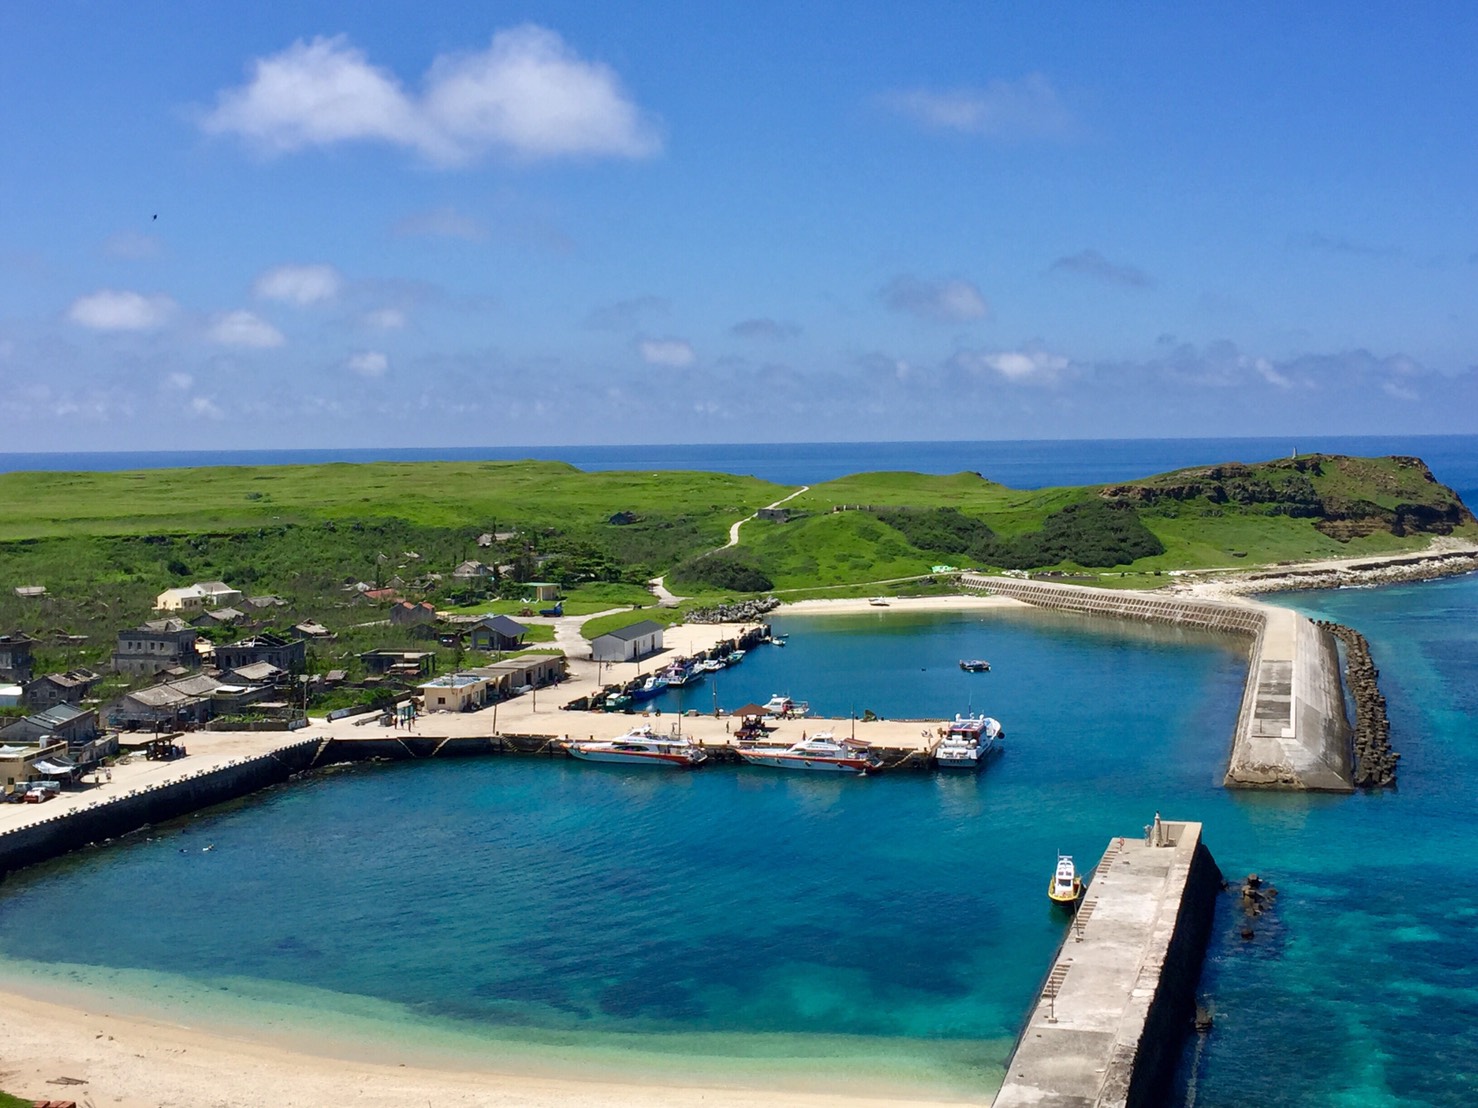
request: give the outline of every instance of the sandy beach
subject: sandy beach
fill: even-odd
[[[74,1098],[81,1105],[151,1108],[317,1108],[328,1105],[354,1105],[360,1108],[404,1108],[418,1104],[531,1108],[618,1106],[622,1108],[668,1108],[699,1104],[727,1108],[768,1104],[788,1108],[874,1108],[901,1103],[899,1098],[852,1097],[778,1090],[583,1081],[492,1072],[427,1068],[387,1058],[380,1064],[300,1053],[277,1044],[227,1036],[147,1019],[84,1011],[5,991],[0,994],[0,1088],[15,1095],[44,1099]],[[907,1100],[920,1108],[960,1101]],[[52,1084],[59,1078],[75,1079],[82,1084]]]

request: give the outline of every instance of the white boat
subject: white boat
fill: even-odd
[[[884,607],[889,606],[889,602],[887,598],[878,596],[869,599],[869,604],[872,606]]]
[[[738,748],[737,752],[741,759],[752,765],[786,769],[863,774],[879,765],[879,760],[868,749],[868,744],[850,740],[837,740],[830,732],[819,732],[791,746],[776,746],[762,745]]]
[[[1000,723],[991,717],[970,715],[964,716],[957,715],[935,751],[935,758],[939,768],[976,769],[998,748],[998,740],[1004,735]]]
[[[1056,869],[1048,891],[1049,899],[1056,905],[1069,908],[1074,907],[1083,894],[1084,889],[1082,879],[1077,873],[1071,856],[1059,854]]]
[[[783,718],[796,718],[803,717],[809,712],[809,706],[807,702],[798,702],[787,696],[775,694],[763,706],[766,713]]]
[[[726,663],[721,660],[711,658],[695,663],[694,669],[699,672],[704,673],[716,673],[726,668]]]
[[[649,725],[641,725],[612,740],[574,740],[565,742],[565,748],[574,757],[588,761],[627,764],[665,764],[683,767],[694,767],[703,763],[709,757],[705,751],[686,737],[665,737],[657,735]]]

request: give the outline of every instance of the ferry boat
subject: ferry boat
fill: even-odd
[[[1055,873],[1049,885],[1048,894],[1050,901],[1059,906],[1069,908],[1074,907],[1083,894],[1084,890],[1082,878],[1077,873],[1071,856],[1059,854]]]
[[[708,753],[685,737],[665,737],[657,735],[649,725],[642,725],[612,740],[582,740],[566,741],[564,745],[567,752],[575,758],[596,762],[628,764],[663,764],[681,767],[696,767],[708,759]]]
[[[804,717],[809,711],[809,702],[797,702],[790,697],[775,693],[763,706],[766,713],[784,718],[795,718]]]
[[[632,701],[639,702],[653,698],[665,691],[669,684],[668,679],[659,674],[648,677],[644,683],[631,692]]]
[[[1003,737],[1002,727],[996,719],[982,715],[957,715],[935,751],[936,762],[940,768],[973,770],[978,768],[998,748],[998,740]]]
[[[791,746],[765,745],[738,748],[736,752],[747,764],[775,768],[827,772],[840,772],[862,775],[871,769],[877,768],[880,762],[868,749],[868,744],[850,740],[837,740],[830,732],[819,732]]]
[[[989,672],[991,668],[990,662],[979,659],[962,659],[959,663],[960,668],[967,672]]]

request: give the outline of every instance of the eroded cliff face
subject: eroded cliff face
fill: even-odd
[[[1317,530],[1342,542],[1384,531],[1396,536],[1419,534],[1450,534],[1460,526],[1475,524],[1475,517],[1453,490],[1439,483],[1422,459],[1403,456],[1375,459],[1315,454],[1251,465],[1233,463],[1182,470],[1137,482],[1106,486],[1098,492],[1105,501],[1130,504],[1149,513],[1201,506],[1208,509],[1312,519]]]

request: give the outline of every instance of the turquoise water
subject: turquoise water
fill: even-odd
[[[1285,597],[1281,601],[1358,626],[1372,640],[1404,760],[1399,792],[1348,797],[1252,795],[1218,787],[1246,665],[1240,640],[1042,613],[788,618],[789,647],[759,649],[716,684],[725,705],[785,692],[837,716],[867,708],[898,719],[984,709],[1007,725],[1007,752],[978,777],[900,774],[845,781],[721,766],[686,774],[518,758],[358,767],[316,776],[132,840],[21,872],[0,888],[0,949],[6,977],[92,987],[121,1005],[361,1049],[514,1067],[987,1096],[1061,932],[1041,892],[1059,848],[1091,865],[1112,835],[1137,833],[1154,813],[1204,820],[1209,845],[1230,877],[1257,869],[1284,893],[1245,943],[1233,900],[1222,903],[1203,985],[1218,1020],[1213,1035],[1186,1048],[1178,1104],[1470,1104],[1478,1062],[1478,976],[1470,957],[1478,899],[1463,875],[1473,853],[1478,577],[1417,586]],[[955,663],[967,655],[991,659],[992,673],[966,676]]]

